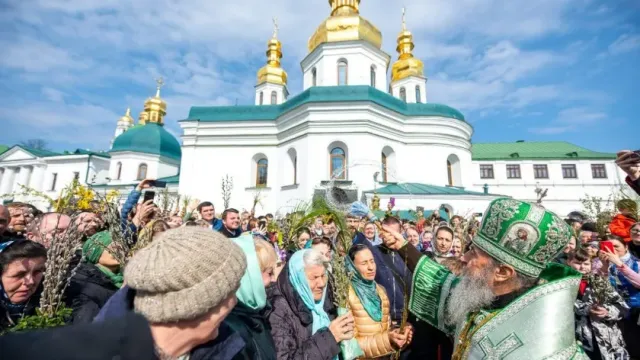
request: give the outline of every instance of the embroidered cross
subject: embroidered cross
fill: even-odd
[[[494,345],[490,338],[486,336],[478,343],[485,355],[482,360],[500,360],[505,358],[509,354],[523,345],[522,341],[514,334],[516,333],[512,333],[496,345]]]

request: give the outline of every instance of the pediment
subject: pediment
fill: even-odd
[[[0,157],[0,161],[12,161],[31,160],[36,159],[36,156],[25,150],[17,146],[16,146],[3,153]]]

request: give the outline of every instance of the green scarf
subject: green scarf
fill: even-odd
[[[347,255],[347,270],[351,273],[350,280],[355,293],[359,299],[368,315],[376,322],[382,322],[382,302],[377,290],[375,281],[364,279],[360,273],[356,268],[352,260]]]
[[[102,254],[112,242],[111,234],[107,231],[103,231],[92,236],[83,244],[82,250],[83,256],[88,263],[93,264],[105,275],[106,275],[115,286],[119,288],[123,285],[123,276],[120,270],[116,274],[102,265],[98,264],[98,262]]]

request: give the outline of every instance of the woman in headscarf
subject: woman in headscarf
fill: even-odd
[[[34,315],[39,303],[40,295],[42,291],[41,283],[44,275],[47,252],[43,245],[29,240],[18,240],[14,241],[8,241],[0,244],[0,333],[1,333],[16,325],[23,316]]]
[[[90,323],[113,294],[122,287],[123,277],[119,263],[108,249],[112,243],[112,236],[107,230],[96,234],[89,238],[82,247],[83,262],[78,266],[67,291],[67,301],[72,309],[72,323]]]
[[[403,334],[398,328],[391,330],[390,305],[385,289],[375,283],[376,265],[372,252],[364,245],[356,244],[348,252],[347,268],[351,275],[351,284],[348,297],[349,307],[353,312],[355,323],[355,337],[364,353],[364,359],[389,358],[391,354],[403,348],[410,343],[413,331],[411,327],[406,327]]]
[[[273,310],[268,317],[270,322],[278,360],[331,360],[337,357],[340,351],[339,343],[344,340],[349,340],[353,338],[354,329],[353,316],[349,313],[334,319],[333,312],[326,300],[327,270],[326,266],[328,259],[317,250],[309,249],[305,249],[295,252],[289,262],[278,278],[273,297]]]
[[[233,360],[276,360],[276,351],[271,332],[271,327],[265,315],[272,309],[268,302],[266,288],[276,281],[274,274],[277,259],[276,252],[271,244],[259,237],[250,234],[246,234],[241,237],[230,239],[242,249],[247,259],[247,268],[241,280],[239,289],[236,294],[239,301],[225,321],[235,331],[240,334],[246,344],[244,349]]]
[[[452,229],[446,226],[440,226],[435,232],[432,241],[430,249],[426,249],[426,255],[440,263],[445,259],[449,258],[453,256],[451,252],[453,243],[454,233]]]
[[[405,236],[408,242],[415,247],[418,251],[422,252],[423,250],[422,243],[420,240],[420,236],[417,230],[413,227],[409,227],[405,232]]]

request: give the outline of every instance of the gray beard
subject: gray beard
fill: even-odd
[[[450,326],[458,326],[466,321],[468,314],[478,311],[491,305],[496,297],[488,284],[487,280],[491,275],[494,269],[486,269],[478,276],[469,275],[465,268],[460,281],[451,292],[448,301],[446,311],[446,323]]]

